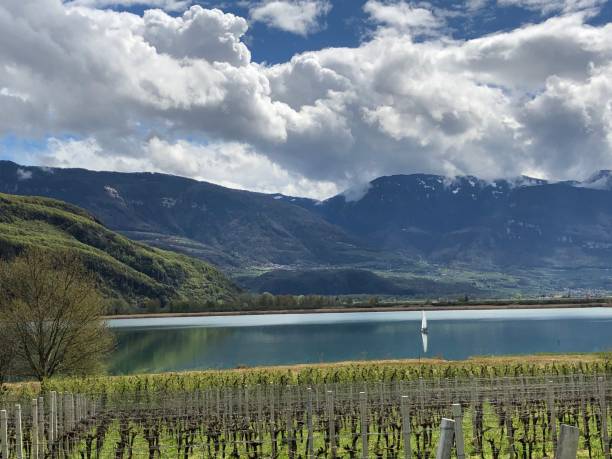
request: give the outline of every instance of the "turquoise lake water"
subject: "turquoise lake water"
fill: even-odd
[[[271,365],[329,362],[350,360],[437,357],[460,359],[480,355],[591,352],[612,350],[612,308],[585,308],[581,309],[542,309],[427,312],[429,333],[427,354],[423,348],[420,312],[386,312],[258,315],[201,317],[113,319],[108,322],[117,337],[117,350],[113,355],[110,371],[115,374]]]

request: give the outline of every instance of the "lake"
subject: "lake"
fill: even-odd
[[[118,345],[111,362],[110,373],[121,374],[251,366],[329,362],[350,360],[437,357],[460,359],[480,355],[592,352],[612,350],[612,308],[585,308],[581,309],[543,309],[456,311],[428,311],[427,315],[429,332],[427,354],[423,348],[420,312],[386,312],[254,315],[232,316],[111,319],[108,323],[116,335]]]

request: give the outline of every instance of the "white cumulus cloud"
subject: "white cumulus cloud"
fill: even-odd
[[[512,30],[461,41],[444,36],[443,26],[434,37],[414,39],[414,26],[428,21],[378,19],[382,31],[366,37],[358,46],[315,50],[293,56],[290,60],[273,66],[253,62],[244,39],[246,19],[217,10],[194,6],[175,16],[156,8],[141,15],[64,4],[59,0],[2,0],[0,6],[0,136],[46,141],[46,164],[122,170],[154,170],[184,175],[242,188],[324,197],[383,174],[423,172],[478,175],[484,178],[516,176],[533,171],[548,179],[583,178],[597,169],[612,168],[612,24],[588,25],[589,12],[570,12]],[[397,6],[411,13],[425,5],[369,1],[370,8]]]
[[[430,33],[444,25],[444,21],[440,18],[436,17],[431,9],[412,5],[410,2],[402,1],[393,2],[374,0],[368,0],[364,6],[364,11],[375,21],[381,24],[392,27],[401,31],[416,33]]]
[[[250,61],[250,52],[245,44],[240,41],[248,28],[246,20],[231,14],[226,14],[217,9],[210,10],[204,9],[199,6],[193,6],[180,17],[172,17],[159,10],[148,10],[143,15],[144,27],[143,38],[161,53],[166,53],[178,58],[200,58],[212,62],[225,62],[235,65],[247,65]]]
[[[516,6],[536,11],[540,11],[543,14],[547,14],[559,12],[565,12],[563,13],[574,12],[584,10],[595,10],[605,4],[607,0],[497,0],[497,3],[502,6]]]
[[[92,138],[82,140],[50,138],[42,156],[43,165],[55,167],[83,167],[95,170],[111,170],[125,172],[135,172],[140,171],[170,173],[216,183],[227,187],[269,193],[281,193],[291,196],[303,196],[316,198],[336,194],[339,190],[335,183],[310,180],[297,173],[292,173],[272,162],[266,156],[255,153],[248,145],[233,142],[204,144],[182,140],[174,142],[170,142],[154,137],[142,143],[142,156],[136,157],[109,154]],[[17,173],[21,181],[31,178],[32,172],[18,169]]]
[[[331,3],[326,0],[268,0],[252,5],[250,9],[251,20],[265,23],[270,27],[305,36],[320,29],[320,22],[331,9]]]

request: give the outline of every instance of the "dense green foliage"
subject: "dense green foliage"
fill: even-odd
[[[0,257],[10,259],[27,247],[35,247],[50,251],[67,250],[77,252],[88,269],[95,273],[100,287],[105,296],[112,300],[114,312],[127,312],[135,305],[140,305],[150,299],[161,305],[188,298],[198,302],[212,304],[232,299],[236,288],[218,271],[206,263],[182,255],[153,248],[137,243],[109,230],[83,210],[60,201],[35,197],[22,197],[0,194]]]
[[[205,389],[212,387],[240,387],[260,384],[269,385],[282,385],[413,380],[420,378],[453,378],[558,375],[581,373],[592,374],[612,373],[612,355],[602,354],[597,356],[580,355],[563,357],[551,356],[515,358],[476,358],[463,361],[438,361],[434,360],[410,361],[352,362],[340,364],[302,365],[297,366],[173,373],[81,378],[64,378],[50,380],[47,384],[47,390],[68,391],[86,393],[140,393],[149,391],[166,393]]]
[[[238,277],[237,281],[252,291],[263,293],[267,292],[277,295],[365,295],[375,293],[379,295],[392,295],[405,297],[434,298],[460,295],[483,296],[484,291],[467,282],[443,282],[421,277],[411,278],[404,278],[393,276],[383,276],[368,270],[344,268],[346,269],[288,270],[279,270],[269,271],[256,277],[248,276]]]

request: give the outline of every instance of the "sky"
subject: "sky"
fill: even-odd
[[[486,179],[527,175],[552,180],[583,179],[600,169],[612,169],[612,2],[597,0],[235,0],[1,0],[0,5],[0,158],[33,165],[124,171],[155,171],[196,178],[231,187],[323,199],[381,176],[422,172],[452,176],[470,174]]]

